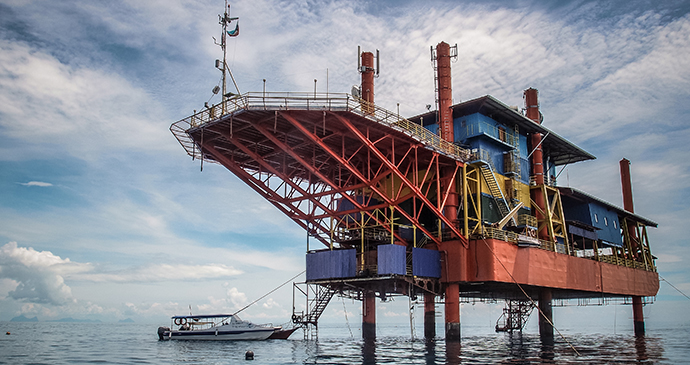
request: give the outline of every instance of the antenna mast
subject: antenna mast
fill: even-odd
[[[227,54],[226,50],[227,30],[227,26],[229,22],[228,11],[229,6],[227,0],[225,0],[225,6],[223,18],[222,18],[220,23],[222,27],[221,47],[223,52],[223,58],[222,81],[222,99],[223,109],[225,108],[226,90],[226,73],[227,65],[226,60]]]
[[[231,17],[227,14],[230,7],[227,0],[225,0],[225,9],[223,15],[219,15],[219,23],[222,27],[221,39],[220,43],[216,42],[216,44],[220,46],[223,52],[222,67],[219,60],[216,60],[216,67],[222,71],[222,98],[223,112],[225,112],[225,102],[229,94],[227,91],[227,74],[229,74],[236,89],[238,95],[241,94],[233,75],[227,64],[227,36],[236,37],[239,33],[239,17]],[[238,22],[234,30],[228,31],[228,25],[234,21]]]

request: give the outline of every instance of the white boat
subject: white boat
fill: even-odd
[[[275,332],[280,332],[282,328],[267,324],[258,325],[250,322],[241,320],[237,315],[227,314],[217,314],[213,315],[202,315],[174,316],[170,319],[172,323],[171,327],[158,327],[158,335],[160,340],[263,340],[267,339]]]

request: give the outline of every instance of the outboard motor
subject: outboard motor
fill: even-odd
[[[157,333],[158,333],[159,340],[166,340],[165,335],[166,332],[170,332],[170,328],[168,327],[158,327]]]

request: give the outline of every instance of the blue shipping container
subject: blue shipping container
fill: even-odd
[[[389,275],[391,274],[406,275],[406,247],[389,243],[388,245],[379,245],[377,249],[377,271],[379,275]]]
[[[356,249],[348,249],[346,250],[328,250],[308,253],[306,257],[306,277],[307,281],[323,279],[338,278],[347,278],[356,276]]]
[[[413,276],[441,278],[440,251],[420,248],[413,248],[412,254],[413,260]]]

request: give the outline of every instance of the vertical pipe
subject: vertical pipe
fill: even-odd
[[[375,74],[374,63],[374,57],[373,53],[369,52],[363,52],[361,55],[361,70],[360,68],[362,82],[361,83],[362,94],[362,98],[366,101],[370,103],[374,103],[374,78]]]
[[[427,340],[433,340],[436,334],[435,329],[435,295],[431,293],[426,292],[424,295],[424,335]]]
[[[543,152],[541,147],[542,137],[541,133],[533,133],[531,136],[532,154],[531,159],[532,171],[532,175],[537,186],[544,185]],[[536,89],[531,88],[524,91],[526,114],[527,117],[537,124],[541,124],[541,114],[539,110],[538,93]],[[546,203],[541,189],[531,189],[531,198],[542,211],[546,211]],[[548,231],[545,226],[537,233],[540,239],[549,240],[549,235]],[[536,209],[534,209],[535,216],[540,221],[544,220],[545,216]]]
[[[460,341],[460,324],[459,301],[459,283],[450,283],[446,285],[445,296],[445,329],[446,333],[445,335],[446,341]]]
[[[362,311],[363,315],[362,328],[362,333],[363,339],[367,340],[376,338],[376,314],[375,293],[372,291],[366,291],[364,294]]]
[[[439,126],[440,137],[445,140],[452,143],[454,142],[454,129],[452,115],[452,91],[450,46],[444,42],[440,42],[436,48],[437,73],[439,109],[439,118],[438,122]]]
[[[550,288],[540,288],[539,301],[538,305],[540,310],[539,323],[539,331],[542,344],[553,345],[554,341],[554,335],[552,323],[553,323],[552,300],[552,293]]]
[[[621,179],[624,209],[630,213],[634,213],[634,209],[630,168],[630,161],[624,158],[619,162]],[[645,327],[643,309],[642,298],[639,296],[633,296],[632,301],[634,328],[634,332],[636,336],[643,336],[645,333]],[[638,257],[638,250],[637,237],[635,229],[630,223],[628,229],[629,236],[631,240],[631,246],[633,250],[632,255],[636,260]]]

